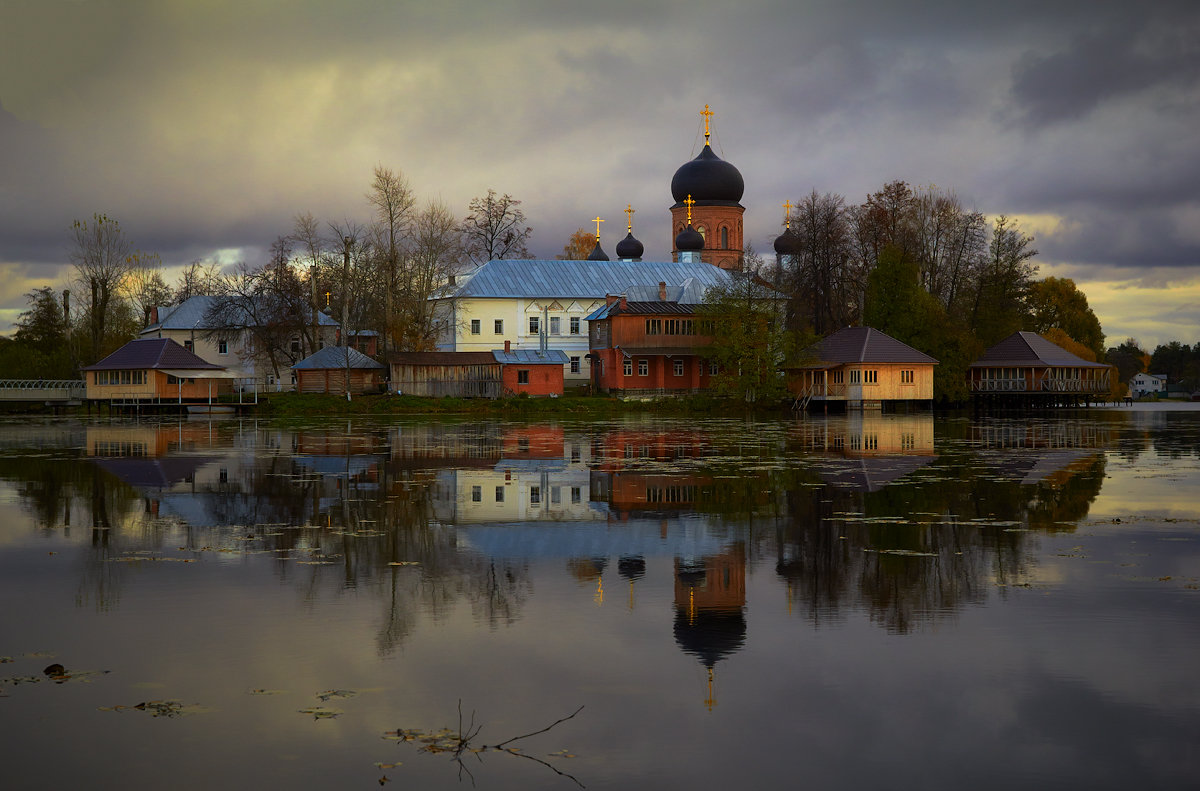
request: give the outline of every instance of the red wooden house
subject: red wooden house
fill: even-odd
[[[701,320],[696,313],[697,302],[684,301],[685,286],[668,289],[665,283],[659,283],[657,298],[630,299],[626,296],[606,296],[606,305],[588,316],[590,358],[592,362],[593,383],[598,391],[637,396],[686,394],[709,388],[715,371],[704,355],[705,349],[711,342],[711,337],[701,333]]]

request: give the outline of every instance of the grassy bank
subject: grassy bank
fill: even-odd
[[[746,404],[707,395],[639,401],[592,395],[568,395],[558,398],[531,398],[521,397],[497,399],[430,398],[392,395],[356,395],[349,403],[343,396],[289,393],[279,393],[260,401],[255,413],[269,417],[302,417],[316,415],[407,415],[430,414],[515,417],[577,415],[583,417],[601,417],[630,414],[705,415],[740,413],[750,411]],[[785,411],[785,407],[781,406],[766,411]]]

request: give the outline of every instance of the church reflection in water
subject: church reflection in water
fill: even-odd
[[[82,449],[82,464],[63,462],[28,472],[42,482],[25,494],[44,525],[85,524],[92,528],[98,561],[126,552],[160,549],[174,530],[180,551],[266,552],[281,579],[300,578],[296,562],[305,563],[307,584],[370,587],[385,598],[379,650],[390,651],[413,627],[413,607],[462,599],[489,624],[518,619],[532,589],[531,568],[558,567],[590,588],[595,605],[634,607],[636,585],[669,590],[674,643],[707,671],[706,704],[715,705],[715,670],[749,640],[747,576],[755,566],[772,569],[789,611],[818,628],[860,611],[887,630],[904,632],[983,600],[991,589],[1020,582],[1027,572],[1029,532],[1066,530],[1085,515],[1104,478],[1104,452],[1115,440],[1102,426],[1042,420],[935,424],[932,415],[859,414],[776,423],[748,433],[738,425],[632,421],[607,424],[415,424],[288,428],[250,421],[85,425],[68,442]],[[96,598],[114,604],[122,587],[115,567],[98,569]]]

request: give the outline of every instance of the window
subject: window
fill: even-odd
[[[300,354],[300,340],[298,336],[296,337],[292,337],[290,341],[290,349],[293,354]]]
[[[570,359],[570,371],[572,374],[576,374],[580,373],[581,368],[580,357],[578,356],[571,356]]]
[[[580,317],[575,316],[569,318],[569,333],[572,335],[580,335],[581,323]]]
[[[842,384],[844,381],[844,370],[834,370],[831,375],[831,383],[836,384]]]
[[[223,355],[228,354],[228,344],[226,340],[222,339],[218,341],[218,354]]]
[[[481,332],[481,321],[478,319],[472,319],[470,322],[470,333],[473,335],[479,335]]]
[[[859,384],[861,379],[861,371],[856,369],[849,371],[849,380],[850,384]]]
[[[715,376],[718,372],[718,366],[716,362],[711,362],[709,365],[709,372],[710,376]]]
[[[529,384],[529,370],[518,370],[517,375],[517,384]]]
[[[707,233],[705,225],[701,225],[696,227],[696,229],[705,240],[707,245]]]
[[[674,376],[680,377],[684,375],[684,361],[681,359],[677,359],[673,361],[673,368]]]
[[[504,485],[497,485],[495,488],[495,502],[500,503],[504,502]]]
[[[575,486],[571,488],[571,504],[579,504],[581,501],[581,487]]]
[[[865,384],[876,384],[878,380],[878,372],[875,370],[868,370],[863,372],[864,377],[863,380]]]
[[[570,462],[578,464],[581,459],[581,451],[579,445],[572,445],[570,452]]]
[[[644,359],[638,359],[638,376],[648,376],[648,360]]]
[[[722,227],[720,230],[720,245],[722,249],[728,249],[729,245],[728,240],[728,228]]]
[[[628,359],[623,359],[623,374],[626,376],[632,376],[632,360]]]
[[[528,320],[528,334],[532,335],[536,335],[540,334],[540,316],[530,316]]]
[[[670,335],[693,335],[693,320],[689,319],[668,319],[665,323],[665,334]]]
[[[557,335],[561,334],[561,318],[557,316],[549,317],[549,330],[550,334]]]
[[[219,483],[228,483],[228,468],[219,468]]]
[[[550,489],[551,498],[550,500],[552,505],[561,505],[561,487],[555,486]]]
[[[193,340],[185,340],[183,344],[184,348],[189,351],[193,350]]]
[[[901,370],[901,384],[914,384],[914,372],[911,370]]]
[[[471,493],[471,498],[472,502],[482,502],[482,486],[472,486]]]
[[[504,333],[504,323],[502,319],[494,319],[494,333],[499,335]]]
[[[541,495],[540,486],[531,486],[529,492],[529,501],[531,506],[536,506],[540,505],[541,499]]]
[[[661,319],[646,319],[645,323],[647,335],[657,335],[662,333],[662,323]]]

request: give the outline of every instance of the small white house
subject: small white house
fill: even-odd
[[[1167,375],[1158,375],[1146,373],[1139,373],[1131,379],[1128,386],[1129,394],[1135,397],[1140,397],[1153,394],[1167,394]]]

